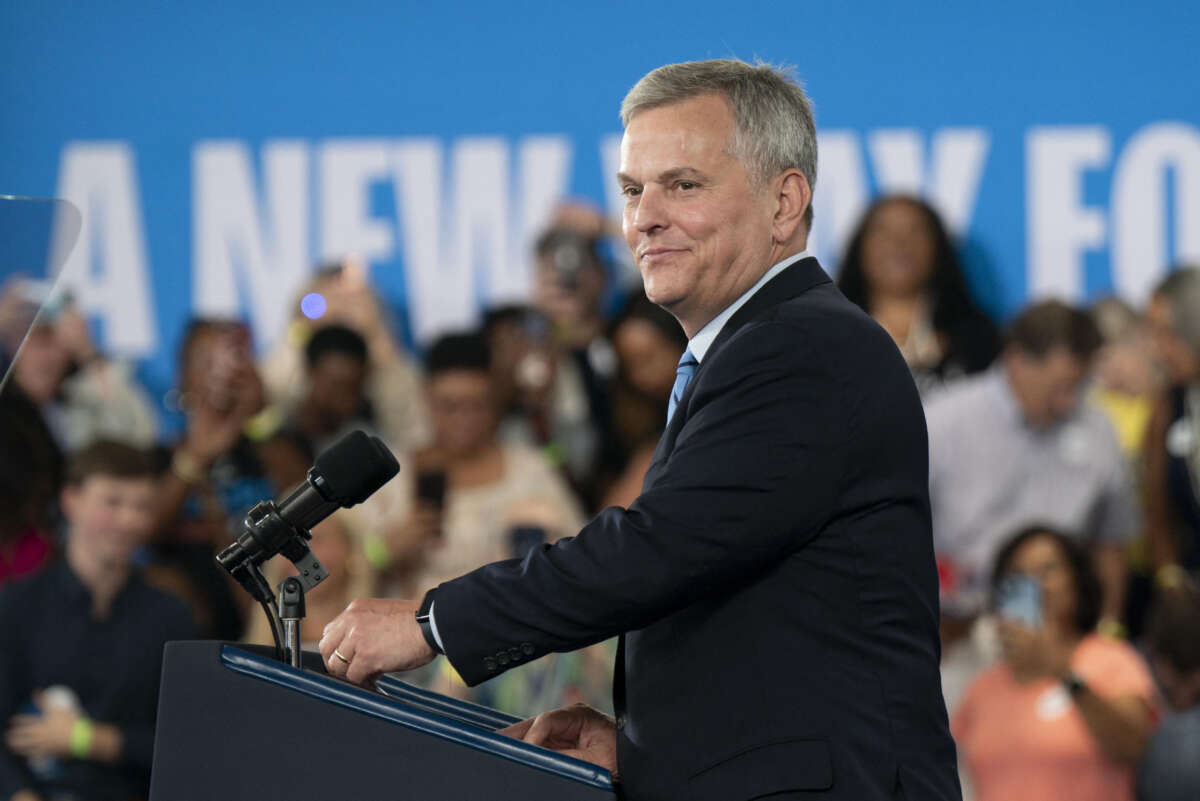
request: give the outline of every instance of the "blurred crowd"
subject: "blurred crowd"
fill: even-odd
[[[418,354],[406,350],[363,266],[352,258],[320,267],[297,296],[287,325],[261,360],[243,320],[190,320],[178,351],[176,385],[164,402],[186,420],[179,437],[161,437],[156,407],[128,367],[98,350],[81,315],[70,304],[41,310],[16,281],[0,288],[0,370],[12,366],[0,407],[0,799],[128,799],[146,796],[161,644],[193,636],[269,644],[272,632],[261,612],[214,562],[252,506],[299,483],[320,451],[354,428],[380,436],[398,457],[402,472],[363,505],[337,513],[315,528],[312,547],[330,577],[308,595],[301,640],[313,647],[326,624],[357,596],[419,597],[427,588],[496,559],[513,558],[575,532],[597,510],[634,503],[661,432],[685,336],[673,318],[623,282],[608,249],[610,226],[598,212],[569,205],[535,243],[531,302],[486,310],[478,330],[447,333]],[[1174,269],[1140,309],[1111,297],[1085,309],[1052,300],[1035,302],[1001,326],[976,298],[939,214],[918,197],[888,196],[868,208],[833,273],[841,290],[891,334],[924,399],[929,435],[930,495],[940,591],[943,687],[968,799],[1200,799],[1200,314],[1200,269]],[[477,688],[467,688],[443,658],[407,679],[519,715],[578,701],[609,708],[614,645],[606,643],[527,664]],[[268,566],[273,585],[291,572],[279,557]]]

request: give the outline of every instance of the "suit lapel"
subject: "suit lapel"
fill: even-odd
[[[675,441],[685,422],[687,405],[705,367],[738,330],[776,305],[799,295],[818,285],[830,282],[830,278],[819,265],[817,259],[810,257],[801,260],[786,268],[763,286],[740,307],[721,329],[689,383],[678,404],[675,412],[659,441],[643,483],[643,491],[657,480],[660,471],[674,447]]]
[[[815,286],[830,282],[830,278],[820,266],[816,258],[808,257],[797,262],[782,271],[743,304],[720,331],[705,356],[705,362],[710,361],[737,331],[778,304],[797,297]]]

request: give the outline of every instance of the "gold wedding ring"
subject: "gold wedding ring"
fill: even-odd
[[[347,665],[350,664],[350,659],[341,654],[339,650],[335,648],[333,654],[337,658]]]

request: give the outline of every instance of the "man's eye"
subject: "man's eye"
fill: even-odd
[[[691,190],[697,188],[697,184],[693,182],[687,181],[682,181],[677,184],[679,189],[684,190]]]
[[[622,189],[622,193],[627,197],[635,197],[640,195],[641,191],[639,187],[633,186],[626,186]]]

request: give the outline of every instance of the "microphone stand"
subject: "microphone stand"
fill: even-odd
[[[288,523],[279,513],[278,506],[272,501],[263,501],[249,511],[243,523],[243,534],[217,556],[217,560],[247,591],[263,607],[271,626],[277,658],[296,667],[300,667],[299,624],[305,613],[303,594],[329,575],[309,548],[308,543],[312,536],[311,532]],[[261,564],[279,552],[295,565],[301,575],[284,580],[280,586],[281,598],[276,609],[276,597],[261,571]]]
[[[286,660],[292,667],[301,668],[301,651],[299,633],[299,625],[306,613],[305,609],[304,586],[298,577],[289,577],[280,584],[279,610],[278,615],[283,624],[284,634],[284,649],[286,653]]]
[[[338,509],[357,505],[399,472],[398,463],[382,441],[356,429],[321,453],[303,480],[279,503],[269,500],[260,502],[249,510],[243,522],[241,534],[217,555],[217,562],[261,604],[270,620],[278,660],[300,667],[299,623],[304,615],[304,591],[310,591],[329,575],[310,550],[311,528]],[[261,571],[261,564],[280,553],[295,565],[299,575],[280,584],[281,597],[277,611],[275,596]],[[286,626],[286,632],[281,636],[281,626]]]

